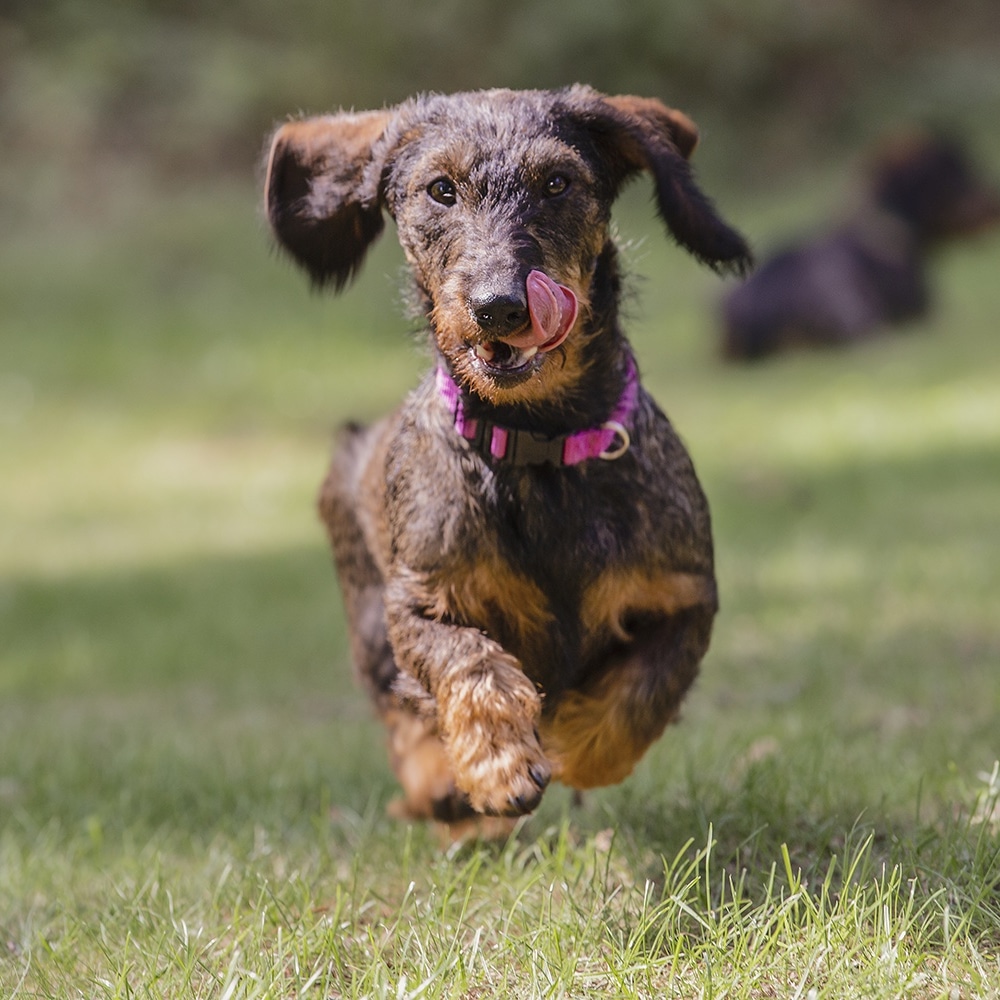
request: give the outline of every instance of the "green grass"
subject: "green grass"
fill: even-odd
[[[312,296],[286,263],[270,257],[249,188],[231,187],[154,198],[129,179],[76,207],[76,222],[55,212],[21,218],[0,243],[0,992],[12,997],[996,997],[1000,991],[1000,671],[1000,341],[1000,240],[947,252],[936,274],[940,308],[928,322],[847,354],[792,356],[755,369],[725,369],[715,360],[711,307],[718,286],[645,224],[646,192],[637,189],[620,214],[637,277],[631,324],[646,379],[687,440],[713,506],[723,607],[704,671],[684,714],[626,783],[574,803],[557,787],[509,844],[444,850],[430,829],[394,824],[383,812],[394,791],[377,728],[349,674],[342,616],[324,542],[311,508],[334,424],[382,412],[413,384],[424,362],[398,315],[399,252],[386,239],[356,287],[336,301]],[[719,199],[754,234],[776,229],[789,202],[818,206],[807,186],[770,205]]]

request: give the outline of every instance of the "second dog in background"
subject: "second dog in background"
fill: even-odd
[[[763,261],[747,282],[734,288],[722,301],[723,355],[732,360],[753,360],[796,346],[838,346],[865,339],[884,327],[920,317],[928,310],[930,299],[927,274],[928,254],[940,244],[1000,224],[1000,194],[977,174],[963,148],[955,141],[922,132],[892,139],[880,149],[868,171],[860,206],[849,221],[810,241],[793,246]]]

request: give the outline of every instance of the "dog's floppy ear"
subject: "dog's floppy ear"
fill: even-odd
[[[698,130],[689,117],[655,99],[624,95],[603,97],[601,103],[612,110],[616,125],[609,134],[613,144],[613,152],[624,177],[638,170],[648,170],[654,178],[659,212],[676,241],[698,259],[717,271],[744,274],[753,266],[752,254],[744,238],[721,218],[710,200],[696,184],[688,161],[698,143]]]
[[[369,246],[383,230],[382,206],[376,189],[369,190],[365,179],[374,146],[393,117],[391,109],[315,117],[286,123],[273,134],[267,161],[265,196],[267,217],[279,242],[308,272],[318,286],[333,284],[336,290],[342,289],[359,270]]]

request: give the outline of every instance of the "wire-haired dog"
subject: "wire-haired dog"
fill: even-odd
[[[860,205],[847,222],[815,238],[786,248],[766,260],[745,284],[735,287],[723,301],[723,355],[734,360],[754,360],[792,346],[844,346],[871,336],[880,328],[920,317],[928,311],[929,298],[926,261],[931,250],[942,243],[1000,224],[1000,194],[978,175],[961,144],[936,134],[920,132],[895,136],[881,144],[867,169]]]
[[[266,183],[267,212],[278,240],[318,283],[340,288],[351,278],[390,213],[417,283],[436,352],[437,366],[394,414],[372,427],[344,431],[319,504],[330,537],[348,615],[355,665],[388,729],[391,761],[406,795],[396,813],[448,822],[456,836],[476,814],[511,817],[532,811],[552,777],[578,789],[622,780],[677,713],[707,648],[717,603],[708,507],[687,454],[666,417],[639,383],[634,357],[618,323],[619,271],[609,228],[611,204],[625,181],[643,170],[653,175],[660,214],[679,245],[716,270],[745,270],[750,251],[696,186],[687,161],[698,139],[690,119],[652,99],[604,96],[577,86],[553,92],[495,91],[415,98],[392,108],[289,122],[273,136]]]

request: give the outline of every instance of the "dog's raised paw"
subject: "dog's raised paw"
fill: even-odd
[[[473,808],[479,813],[495,816],[517,816],[529,814],[537,807],[551,779],[551,766],[536,743],[533,747],[516,744],[493,748],[473,766],[463,770],[457,780],[465,792]]]
[[[505,663],[493,663],[491,669],[470,674],[450,687],[450,696],[444,710],[446,750],[454,771],[455,783],[468,797],[473,809],[486,815],[513,816],[528,814],[537,806],[552,776],[552,768],[540,745],[537,728],[541,704],[533,685],[516,666]]]

